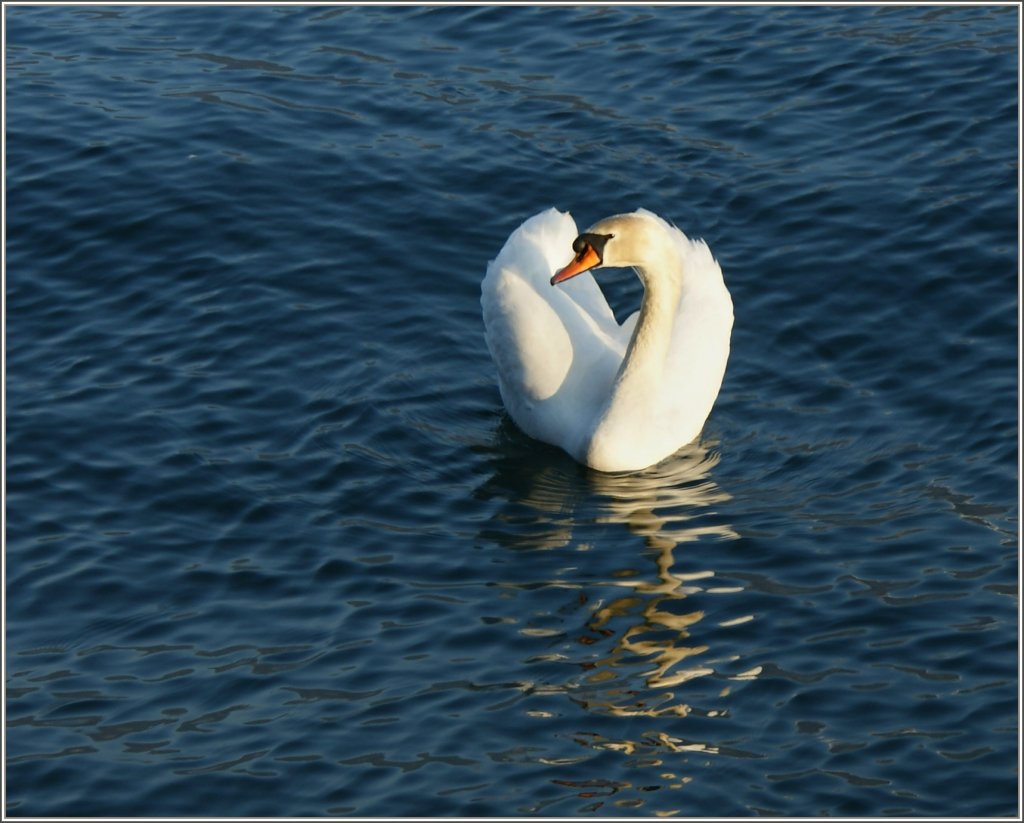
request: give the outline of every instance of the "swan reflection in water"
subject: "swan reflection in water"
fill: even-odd
[[[684,718],[692,713],[705,717],[721,716],[722,709],[705,705],[725,697],[733,686],[728,681],[755,679],[759,670],[730,659],[715,659],[705,637],[753,619],[747,614],[701,627],[706,612],[691,605],[694,594],[725,595],[742,591],[742,587],[718,585],[712,569],[677,570],[677,548],[701,540],[701,556],[714,560],[714,541],[739,539],[737,532],[718,515],[718,507],[732,498],[709,475],[720,459],[714,442],[704,441],[685,446],[671,459],[639,473],[616,475],[589,471],[565,460],[549,462],[533,474],[512,456],[495,461],[500,468],[488,483],[487,496],[502,497],[510,504],[490,522],[485,535],[513,549],[574,551],[597,550],[585,540],[600,525],[601,552],[615,539],[617,526],[642,539],[645,552],[615,551],[625,565],[590,581],[573,577],[544,581],[546,585],[580,590],[574,597],[588,608],[584,625],[565,629],[556,655],[543,656],[573,663],[576,673],[562,683],[530,684],[530,690],[564,694],[587,711],[606,716]],[[721,748],[684,738],[686,724],[667,723],[637,739],[614,739],[596,732],[578,732],[577,741],[584,745],[636,754],[672,751],[719,752]],[[739,674],[720,675],[695,689],[694,680],[716,674],[716,663]],[[695,697],[705,706],[693,706]]]

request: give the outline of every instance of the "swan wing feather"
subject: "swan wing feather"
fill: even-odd
[[[570,215],[552,208],[528,219],[510,237],[496,259],[489,264],[482,286],[481,299],[487,345],[495,362],[503,401],[514,420],[530,435],[547,442],[562,442],[568,431],[578,426],[580,413],[593,401],[592,394],[609,388],[593,375],[605,375],[609,383],[622,354],[619,327],[595,279],[587,272],[557,287],[550,286],[550,277],[564,262],[578,231]],[[579,385],[581,375],[589,375],[588,386]]]

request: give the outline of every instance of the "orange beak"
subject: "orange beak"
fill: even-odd
[[[598,266],[601,262],[601,258],[590,244],[586,244],[583,249],[569,264],[555,272],[550,281],[551,285],[555,285]]]

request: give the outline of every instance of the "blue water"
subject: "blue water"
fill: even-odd
[[[1017,13],[1016,7],[6,7],[6,802],[10,816],[67,815],[1009,815],[1018,814]],[[480,320],[479,285],[487,264],[520,221],[554,204],[584,224],[643,205],[708,242],[723,268],[737,311],[731,358],[720,398],[700,440],[661,465],[632,476],[599,475],[519,433],[503,411]],[[636,307],[639,282],[612,274],[600,277],[619,313]]]

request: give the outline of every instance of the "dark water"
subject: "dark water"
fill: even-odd
[[[1012,7],[417,8],[7,7],[6,812],[25,815],[1008,815],[1017,814],[1018,450],[1017,411],[1017,10]],[[487,263],[522,219],[555,204],[583,223],[643,205],[707,240],[721,263],[737,309],[732,356],[722,392],[700,442],[635,476],[600,476],[518,433],[504,415],[482,333],[478,287]],[[604,280],[620,311],[639,300],[639,283]]]

